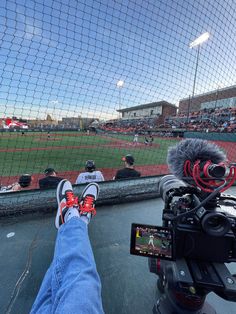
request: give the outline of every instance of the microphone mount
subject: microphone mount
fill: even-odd
[[[201,160],[197,160],[192,164],[190,160],[186,160],[184,164],[184,173],[185,177],[191,177],[194,181],[197,187],[199,187],[202,191],[210,193],[222,186],[220,190],[221,193],[228,189],[231,185],[232,186],[236,179],[236,166],[232,164],[229,166],[222,162],[218,164],[214,164],[209,160],[203,163]]]

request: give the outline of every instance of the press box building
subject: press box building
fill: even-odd
[[[165,118],[172,115],[175,115],[177,111],[177,107],[174,105],[168,102],[164,101],[160,101],[158,102],[154,102],[137,106],[122,109],[118,110],[117,111],[122,114],[122,119],[126,120],[131,119],[157,118],[156,119],[158,124],[164,123]]]
[[[235,85],[233,86],[232,86],[215,90],[202,94],[197,95],[192,98],[185,98],[180,100],[179,103],[179,113],[184,113],[196,111],[199,111],[203,109],[207,109],[236,107],[236,85]]]

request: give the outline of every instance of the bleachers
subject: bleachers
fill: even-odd
[[[189,114],[185,113],[181,113],[171,117],[165,119],[165,126],[168,126],[172,128],[187,129],[193,131],[219,132],[235,132],[236,128],[236,108],[217,108],[213,109],[205,109],[195,112],[190,112]]]
[[[147,117],[148,118],[134,119],[129,119],[123,120],[125,119],[120,119],[109,121],[100,125],[99,124],[99,128],[105,131],[115,131],[121,133],[129,133],[146,131],[152,129],[153,129],[157,126],[155,118],[151,118]]]
[[[113,120],[99,125],[99,129],[106,131],[111,131],[122,133],[130,133],[161,129],[161,128],[168,129],[179,129],[195,131],[216,132],[226,132],[230,133],[235,132],[236,128],[236,108],[227,108],[227,110],[224,108],[217,108],[213,109],[205,109],[198,111],[188,113],[181,113],[171,117],[167,117],[164,124],[158,124],[157,119],[151,118],[135,119],[131,119],[127,120],[121,119]]]

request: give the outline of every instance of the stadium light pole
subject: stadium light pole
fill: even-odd
[[[118,80],[116,84],[116,86],[119,90],[119,110],[121,110],[121,89],[122,89],[124,85],[124,81],[122,80]],[[119,118],[120,116],[120,111],[119,113]]]
[[[217,84],[216,96],[215,101],[214,108],[213,117],[212,121],[213,119],[216,123],[217,121],[218,120],[214,118],[216,118],[215,114],[214,114],[217,107],[217,103],[219,99],[219,91],[222,87],[223,88],[222,84]]]
[[[202,44],[208,40],[210,36],[209,32],[206,32],[204,33],[198,37],[193,41],[189,44],[189,48],[191,49],[195,47],[197,47],[197,54],[195,70],[194,77],[193,86],[192,97],[192,101],[193,99],[195,94],[195,90],[197,75],[199,60],[200,50],[201,44]],[[190,107],[191,103],[189,100],[188,108],[187,119],[187,123],[189,123],[189,119]]]

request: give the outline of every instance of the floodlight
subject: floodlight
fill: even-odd
[[[123,80],[119,80],[116,85],[118,88],[122,88],[124,84],[124,81]]]
[[[203,42],[207,41],[210,36],[209,32],[206,32],[204,33],[197,38],[192,42],[189,45],[190,48],[192,48],[202,44]]]

